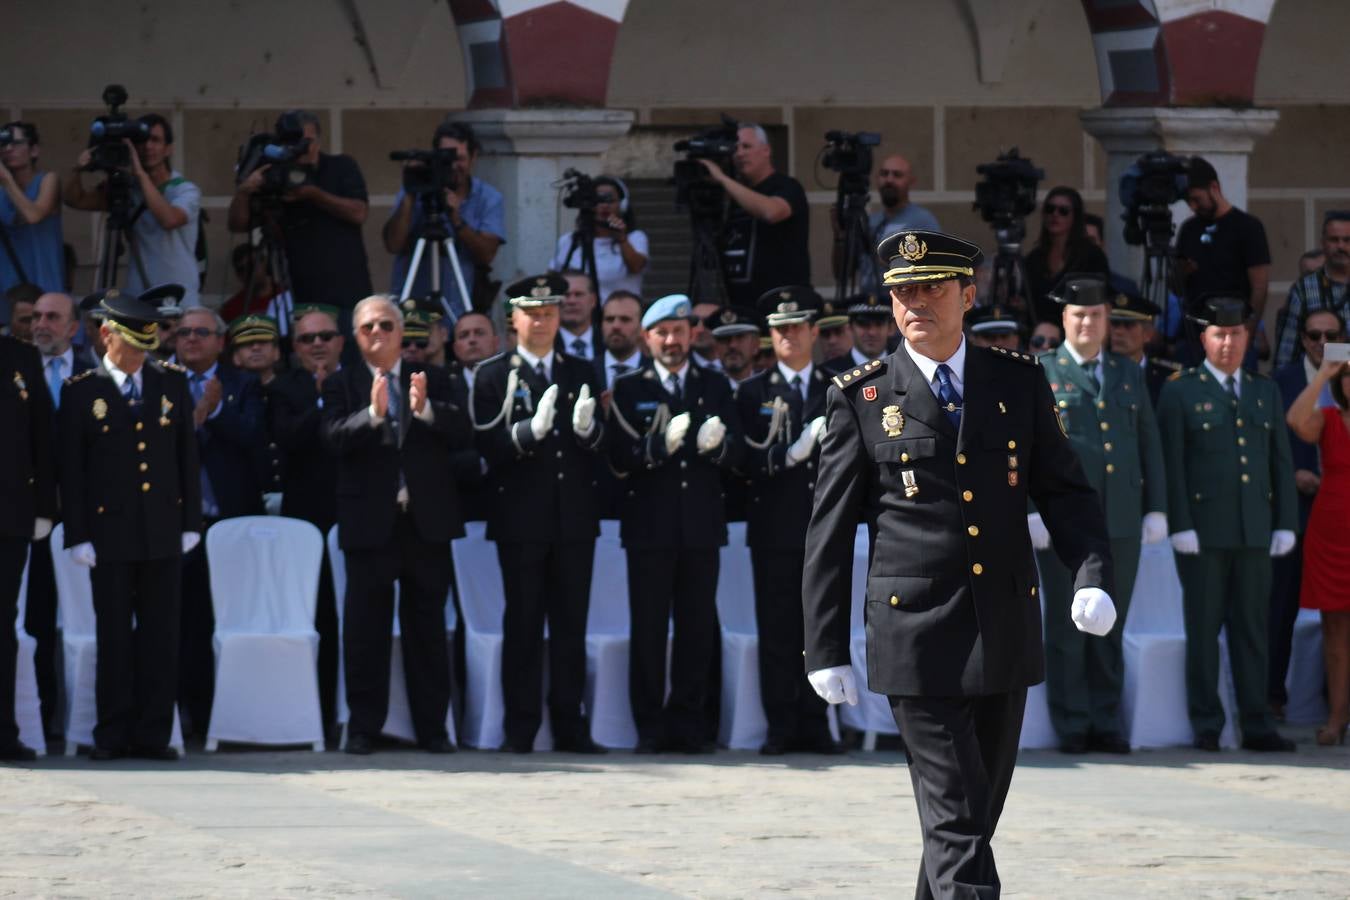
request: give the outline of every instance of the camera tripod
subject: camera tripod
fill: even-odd
[[[290,324],[294,306],[287,259],[278,221],[279,209],[255,196],[256,201],[251,210],[248,244],[251,248],[250,265],[244,292],[244,314],[254,312],[253,305],[257,295],[257,275],[260,266],[265,266],[275,292],[271,301],[273,312],[277,321],[284,358],[290,352]],[[259,236],[257,243],[253,243],[255,228]]]
[[[836,281],[835,302],[839,303],[859,294],[868,294],[877,288],[877,283],[865,285],[860,283],[864,268],[858,262],[865,255],[869,257],[875,249],[870,232],[866,205],[869,197],[867,191],[846,190],[841,176],[836,206],[839,233],[837,245],[844,255],[839,263]]]
[[[444,210],[428,210],[424,223],[416,229],[412,255],[399,299],[404,300],[411,296],[424,256],[429,267],[431,292],[444,309],[448,320],[452,326],[463,314],[472,310],[472,298],[467,288],[447,214]],[[455,307],[445,295],[442,286],[440,257],[442,253],[448,258],[456,287],[459,292],[459,309]],[[428,245],[432,246],[432,252],[427,256]]]
[[[563,269],[571,268],[572,258],[580,251],[581,259],[580,270],[588,277],[597,300],[592,314],[593,326],[598,327],[601,321],[604,298],[600,296],[600,286],[594,251],[595,233],[596,228],[594,206],[578,208],[576,227],[572,233],[569,249],[563,260]]]
[[[1028,335],[1034,329],[1036,322],[1035,298],[1027,296],[1028,279],[1021,251],[1021,241],[1025,235],[1025,225],[1020,219],[1011,223],[994,227],[997,249],[992,263],[988,305],[999,304],[1017,311],[1022,319],[1022,325]]]
[[[729,301],[721,247],[724,235],[725,193],[717,184],[695,183],[688,186],[687,204],[689,208],[693,248],[691,254],[687,291],[692,305],[707,303],[723,306]]]
[[[144,264],[139,252],[132,229],[135,217],[130,215],[131,201],[131,190],[124,174],[118,170],[109,170],[106,184],[107,214],[99,241],[99,250],[96,275],[94,287],[96,291],[116,286],[120,261],[124,252],[128,255],[143,288],[150,287]]]

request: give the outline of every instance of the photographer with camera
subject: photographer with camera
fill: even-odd
[[[39,135],[35,124],[15,121],[0,127],[0,293],[20,283],[34,283],[48,293],[64,290],[63,249],[60,215],[60,184],[57,174],[39,170]]]
[[[355,160],[345,155],[332,155],[321,152],[319,119],[312,112],[297,110],[281,114],[276,124],[277,161],[243,171],[229,208],[227,223],[231,233],[248,233],[254,226],[265,225],[279,236],[289,271],[289,287],[296,304],[328,304],[339,308],[343,330],[350,332],[351,311],[357,301],[373,292],[361,228],[369,212],[364,178]]]
[[[120,137],[126,148],[127,167],[109,165],[120,161],[106,144],[95,144],[82,152],[63,190],[64,201],[69,207],[89,211],[107,211],[122,200],[113,196],[110,187],[124,167],[130,174],[129,222],[133,240],[125,287],[129,293],[140,294],[153,285],[172,283],[184,286],[183,308],[199,306],[200,272],[196,256],[201,202],[200,189],[171,167],[174,134],[168,119],[156,113],[142,115],[132,129],[137,138]],[[88,191],[81,180],[85,171],[103,171],[108,175],[102,183]]]
[[[643,274],[649,259],[648,238],[645,232],[635,227],[635,218],[626,184],[616,176],[602,175],[591,180],[594,215],[593,252],[600,297],[607,298],[618,289],[641,296]],[[577,229],[559,237],[554,255],[549,264],[550,271],[562,272],[569,269],[580,269],[584,266],[583,241],[583,212],[577,216]]]
[[[405,177],[392,214],[382,229],[386,250],[396,255],[390,289],[402,296],[417,239],[429,225],[442,224],[453,239],[460,270],[470,297],[462,298],[448,261],[439,259],[440,249],[431,246],[440,269],[440,291],[454,319],[475,308],[474,298],[489,271],[499,247],[506,242],[503,196],[496,188],[471,174],[481,148],[470,126],[448,120],[437,127],[433,135],[430,173],[412,172],[418,190],[410,191],[408,170],[428,167],[427,160],[413,159],[406,161]],[[410,296],[425,297],[431,293],[430,262],[423,262],[411,287]]]
[[[710,178],[722,188],[735,204],[727,219],[722,250],[727,276],[729,300],[735,304],[753,306],[764,293],[781,284],[810,285],[810,264],[808,248],[809,208],[803,187],[796,179],[775,170],[766,133],[759,125],[741,123],[737,129],[737,143],[733,158],[736,177],[727,174],[713,160],[698,158]]]

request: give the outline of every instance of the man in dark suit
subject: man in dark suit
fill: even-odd
[[[1293,631],[1299,608],[1302,570],[1302,538],[1320,482],[1321,473],[1318,447],[1298,438],[1292,430],[1288,430],[1298,505],[1297,543],[1291,553],[1272,559],[1272,581],[1269,610],[1269,639],[1270,643],[1268,693],[1271,710],[1277,720],[1282,721],[1288,698],[1286,686]],[[1298,336],[1304,352],[1289,363],[1276,370],[1272,376],[1280,392],[1283,407],[1287,410],[1320,368],[1326,343],[1344,340],[1345,328],[1339,314],[1330,309],[1317,309],[1304,315],[1298,325]],[[1328,387],[1319,399],[1319,407],[1335,405]]]
[[[319,635],[318,668],[321,707],[326,733],[333,736],[336,723],[336,691],[340,647],[334,590],[326,539],[328,531],[336,522],[337,458],[321,438],[320,429],[323,411],[322,394],[324,382],[338,371],[344,339],[337,325],[337,308],[311,305],[295,309],[291,331],[299,367],[280,373],[267,388],[270,435],[280,451],[282,474],[282,515],[314,523],[326,537],[315,614],[315,626]]]
[[[889,696],[895,720],[905,740],[925,844],[916,897],[999,896],[1000,885],[990,845],[1015,765],[1027,687],[1042,680],[1044,669],[1036,570],[1026,523],[1027,500],[1035,500],[1063,563],[1076,574],[1072,619],[1081,630],[1104,635],[1114,623],[1109,546],[1102,511],[1057,418],[1049,385],[1032,356],[1000,348],[974,348],[962,338],[962,319],[975,297],[974,274],[982,253],[967,241],[934,232],[901,232],[883,241],[878,250],[904,343],[894,354],[834,376],[804,568],[806,667],[812,686],[829,702],[856,701],[857,690],[849,662],[852,565],[856,524],[861,515],[871,531],[866,604],[868,687]]]
[[[505,708],[505,751],[530,753],[541,720],[545,621],[548,626],[549,710],[555,750],[593,754],[605,751],[591,739],[582,701],[586,671],[585,638],[595,541],[599,528],[594,454],[603,446],[605,431],[596,411],[602,385],[591,362],[557,352],[554,345],[559,327],[559,306],[568,289],[567,278],[552,273],[523,279],[506,288],[518,344],[514,351],[481,362],[473,382],[472,407],[479,450],[488,465],[488,489],[493,501],[488,513],[486,536],[497,544],[505,597],[502,673]]]
[[[395,580],[400,585],[399,612],[409,705],[419,747],[434,754],[454,752],[445,724],[451,685],[444,612],[452,572],[448,542],[464,534],[454,478],[447,477],[452,453],[470,444],[472,435],[463,394],[454,390],[443,369],[406,364],[401,360],[402,314],[391,296],[377,295],[357,303],[352,322],[363,362],[339,370],[324,380],[322,435],[339,462],[336,486],[339,542],[347,557],[348,583],[344,606],[343,640],[348,704],[351,714],[345,751],[361,755],[371,753],[387,714]]]
[[[621,538],[627,553],[630,614],[629,694],[639,738],[637,753],[675,750],[690,753],[712,752],[713,745],[705,739],[710,682],[719,645],[716,600],[720,548],[727,540],[721,474],[744,451],[731,389],[722,374],[696,366],[689,359],[693,307],[685,295],[672,295],[655,301],[642,318],[643,337],[652,356],[639,369],[616,378],[610,410],[610,458],[625,490],[620,504]],[[674,631],[667,696],[667,643],[673,613]]]
[[[96,692],[98,716],[91,759],[107,761],[127,754],[154,759],[176,759],[176,751],[169,747],[177,690],[183,555],[199,544],[202,531],[200,481],[192,398],[181,368],[146,356],[158,346],[157,311],[133,296],[110,289],[94,299],[104,316],[100,332],[107,351],[100,366],[66,381],[60,410],[61,506],[66,544],[75,562],[90,567],[98,645]]]
[[[23,761],[35,759],[35,751],[20,742],[15,715],[15,686],[18,643],[14,629],[23,570],[31,546],[48,548],[48,538],[57,514],[56,471],[52,438],[52,400],[44,381],[39,351],[10,336],[0,336],[0,426],[6,437],[0,444],[0,495],[6,499],[0,506],[0,760]]]
[[[220,519],[264,514],[259,458],[266,448],[263,395],[255,375],[221,364],[227,327],[215,312],[201,307],[185,311],[176,327],[176,361],[186,368],[200,461],[203,531]],[[208,729],[214,688],[213,613],[206,546],[204,542],[184,557],[179,697],[185,735],[203,737]]]
[[[808,286],[786,286],[772,290],[760,298],[759,307],[768,324],[776,358],[774,367],[739,384],[735,399],[746,446],[740,469],[749,478],[749,501],[746,508],[747,540],[751,553],[759,647],[760,694],[769,731],[760,753],[773,756],[793,751],[840,753],[842,749],[829,733],[824,704],[801,678],[803,636],[797,611],[801,604],[801,581],[807,529],[815,485],[819,437],[825,426],[826,377],[811,361],[817,331],[812,321],[821,307],[819,296]]]

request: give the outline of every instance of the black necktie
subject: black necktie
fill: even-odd
[[[547,383],[549,379],[543,361],[541,360],[536,364],[535,371],[536,373],[541,380]]]
[[[1225,385],[1226,390],[1233,398],[1235,402],[1238,398],[1236,387],[1236,378],[1233,374],[1227,377]]]
[[[681,398],[681,389],[678,376],[674,373],[670,373],[667,378],[667,389],[673,399],[678,402]]]
[[[1082,364],[1082,368],[1092,389],[1095,394],[1100,392],[1100,383],[1096,374],[1099,362],[1097,358],[1088,360],[1084,360]]]

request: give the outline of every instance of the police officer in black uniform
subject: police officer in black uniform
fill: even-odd
[[[549,710],[555,750],[580,753],[605,753],[592,739],[582,704],[586,672],[585,633],[599,516],[594,454],[604,446],[605,430],[596,406],[604,385],[591,362],[556,351],[553,344],[560,324],[559,307],[569,287],[565,277],[553,273],[522,279],[507,288],[507,299],[518,341],[515,351],[482,361],[474,377],[470,404],[477,432],[477,446],[488,466],[489,507],[486,535],[497,544],[505,597],[502,673],[505,708],[505,751],[530,753],[542,718],[544,630],[548,624]]]
[[[856,701],[857,690],[849,663],[852,568],[856,524],[861,515],[871,530],[866,601],[868,687],[887,696],[906,745],[925,844],[916,897],[998,896],[1000,885],[989,845],[1014,771],[1027,687],[1042,680],[1044,667],[1036,570],[1025,519],[1028,497],[1036,502],[1062,560],[1075,575],[1074,622],[1083,630],[1104,635],[1116,618],[1110,599],[1111,564],[1103,514],[1058,420],[1049,386],[1034,358],[1016,351],[973,347],[962,336],[962,316],[975,300],[974,271],[982,255],[975,245],[937,232],[901,232],[883,241],[878,250],[905,343],[893,353],[833,377],[804,573],[806,664],[811,685],[830,702]]]
[[[91,759],[106,760],[128,755],[154,759],[176,759],[177,753],[169,746],[177,690],[182,557],[200,542],[202,525],[201,484],[191,394],[182,368],[148,356],[158,345],[157,310],[133,296],[111,288],[89,302],[99,307],[103,320],[100,332],[107,351],[98,366],[66,381],[60,411],[61,503],[66,545],[76,562],[90,567],[97,628],[96,700],[98,713]]]
[[[746,518],[755,592],[761,698],[769,728],[761,753],[774,756],[793,751],[840,753],[843,748],[829,736],[825,706],[801,678],[802,633],[796,612],[800,604],[806,533],[815,483],[819,436],[825,425],[826,376],[811,362],[816,333],[813,321],[821,306],[819,296],[808,286],[786,286],[767,292],[758,302],[770,330],[776,361],[774,366],[739,385],[735,399],[747,449],[740,468],[750,481]]]
[[[690,360],[692,305],[685,295],[670,295],[654,302],[642,318],[643,333],[650,355],[637,370],[615,379],[610,409],[610,460],[621,477],[621,540],[627,552],[630,618],[629,694],[639,738],[637,753],[677,750],[690,753],[711,752],[713,745],[705,737],[710,681],[719,647],[716,598],[720,549],[727,541],[721,474],[743,450],[731,389],[723,374],[696,365]],[[666,648],[673,613],[674,631],[667,696]]]
[[[14,626],[22,575],[31,542],[48,537],[57,514],[56,489],[56,469],[52,444],[53,415],[51,397],[44,380],[41,358],[36,348],[8,335],[0,336],[0,427],[6,438],[0,445],[0,494],[6,501],[0,505],[0,760],[28,761],[36,758],[35,751],[20,742],[14,709],[17,648]],[[48,547],[45,541],[33,547]]]

